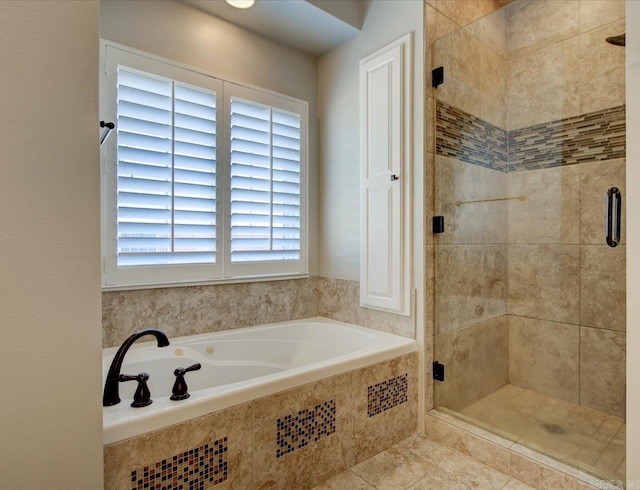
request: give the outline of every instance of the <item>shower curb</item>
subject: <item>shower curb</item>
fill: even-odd
[[[426,413],[425,422],[425,432],[428,437],[470,456],[479,461],[495,468],[535,488],[546,489],[592,489],[615,490],[625,488],[624,482],[619,480],[604,480],[498,435],[468,423],[435,407]]]

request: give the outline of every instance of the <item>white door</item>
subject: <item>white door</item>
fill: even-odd
[[[410,259],[410,212],[407,206],[406,194],[410,188],[411,117],[410,110],[411,86],[411,39],[408,35],[362,60],[360,66],[360,122],[361,216],[360,294],[362,306],[409,315]]]

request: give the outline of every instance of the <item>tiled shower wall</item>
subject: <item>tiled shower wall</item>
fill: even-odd
[[[433,209],[425,214],[445,216],[445,233],[434,236],[434,341],[435,359],[445,365],[445,382],[434,381],[434,404],[457,410],[494,391],[508,381],[508,295],[507,243],[508,221],[506,202],[499,200],[505,196],[507,155],[506,100],[508,69],[506,46],[506,20],[502,14],[504,9],[484,17],[502,5],[498,2],[439,2],[426,6],[428,45],[432,43],[432,67],[444,66],[444,84],[431,91],[432,99],[427,100],[435,119],[426,125],[437,129],[428,144],[434,153],[432,157],[434,190]],[[474,21],[483,16],[484,26]]]
[[[512,383],[624,417],[625,395],[625,262],[624,221],[622,245],[612,249],[605,244],[604,233],[606,192],[609,187],[617,186],[625,197],[625,50],[604,41],[608,37],[624,33],[624,2],[582,0],[577,2],[518,2],[506,8],[509,16],[509,72],[507,106],[510,153],[513,143],[515,159],[509,161],[509,195],[521,198],[509,201],[509,378]],[[523,136],[532,144],[523,144]]]
[[[434,144],[434,214],[445,216],[446,232],[436,237],[435,354],[447,367],[447,382],[435,384],[435,403],[457,410],[509,382],[619,415],[624,415],[625,244],[613,249],[604,244],[604,201],[607,188],[617,185],[624,195],[624,50],[605,43],[603,38],[624,32],[624,3],[618,0],[553,2],[521,0],[448,35],[457,26],[452,17],[427,6],[427,30],[435,33],[433,66],[445,66],[445,84],[432,91],[433,99],[427,101],[437,118]]]
[[[106,292],[102,294],[103,322],[103,347],[119,346],[132,332],[144,328],[159,328],[171,337],[226,330],[256,325],[321,316],[408,337],[415,338],[415,318],[412,304],[412,316],[408,317],[359,307],[359,282],[321,277],[313,277],[305,279],[244,283],[210,286],[197,286]]]

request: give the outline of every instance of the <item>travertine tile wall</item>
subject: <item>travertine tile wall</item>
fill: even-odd
[[[486,396],[508,382],[508,359],[506,354],[508,349],[508,327],[507,316],[503,315],[468,327],[455,330],[435,336],[435,349],[439,361],[445,364],[446,375],[444,383],[435,382],[436,404],[455,410],[460,410],[477,400]]]
[[[436,283],[434,291],[435,359],[449,366],[446,382],[435,384],[435,403],[456,408],[485,395],[488,387],[510,382],[619,415],[624,415],[625,244],[613,249],[604,244],[604,197],[609,186],[618,186],[624,195],[624,122],[624,49],[606,44],[603,38],[624,32],[624,2],[620,0],[549,1],[520,0],[487,16],[502,5],[491,1],[466,2],[426,1],[427,67],[445,66],[445,84],[427,92],[427,149],[434,151],[432,174],[426,173],[427,187],[432,181],[434,201],[428,201],[425,216],[445,215],[445,234],[435,235],[427,256],[434,252],[433,267]],[[467,348],[471,339],[483,346],[482,336],[491,321],[508,324],[492,355],[508,360],[508,372],[483,381],[479,376],[488,360]],[[500,153],[487,151],[464,131],[484,131],[482,121],[509,132],[508,174],[484,160]],[[608,139],[589,141],[590,134],[580,135],[585,117]],[[526,135],[537,131],[550,154],[546,160],[541,148],[529,147]],[[461,124],[456,126],[446,119],[460,110]],[[436,118],[445,130],[436,135]],[[460,363],[468,363],[467,370],[459,370]],[[449,143],[458,137],[458,147]]]
[[[321,316],[415,339],[415,305],[412,304],[412,315],[408,317],[359,307],[359,282],[320,277],[305,279],[231,284],[224,285],[181,287],[109,292],[104,292],[102,296],[103,322],[103,347],[119,346],[131,333],[142,328],[159,328],[171,337],[226,330],[262,324]]]
[[[426,216],[441,215],[445,220],[445,233],[432,236],[433,246],[426,252],[431,255],[435,284],[433,296],[435,359],[445,365],[445,383],[434,381],[434,402],[457,410],[503,386],[508,380],[507,291],[508,223],[506,195],[506,139],[507,25],[503,9],[485,18],[504,4],[497,1],[438,1],[426,4],[427,70],[443,65],[446,83],[428,91],[427,112],[435,118],[427,122],[427,151],[434,152],[425,176],[427,186],[434,185],[434,200],[427,203]],[[448,129],[435,134],[436,116],[440,124],[447,123]],[[488,20],[484,23],[472,22],[481,17]],[[462,133],[464,143],[456,146]],[[429,371],[432,361],[427,357]]]
[[[417,379],[417,352],[306,385],[105,446],[104,455],[106,489],[138,488],[132,480],[132,472],[147,467],[163,471],[157,463],[219,440],[224,440],[225,454],[223,460],[226,477],[214,485],[203,478],[203,473],[188,475],[193,484],[204,482],[203,488],[231,488],[246,489],[287,488],[306,489],[314,486],[384,450],[417,431],[418,392]],[[368,393],[371,388],[382,383],[393,383],[398,378],[407,380],[399,389],[403,392],[392,400],[377,400],[385,407],[370,416],[371,401]],[[311,435],[310,425],[322,432]],[[184,477],[179,482],[190,488]],[[319,412],[309,418],[309,411]]]
[[[604,38],[624,32],[624,2],[618,0],[534,1],[517,1],[506,8],[509,27],[509,70],[507,108],[507,130],[515,136],[522,128],[545,123],[545,139],[552,142],[556,129],[547,123],[562,120],[562,131],[572,131],[573,120],[578,131],[587,126],[589,131],[583,136],[563,138],[560,150],[548,147],[548,161],[562,166],[537,170],[526,170],[517,161],[508,176],[508,194],[524,198],[510,201],[508,213],[509,245],[509,382],[624,417],[625,366],[625,245],[610,249],[604,241],[605,199],[607,188],[615,186],[622,190],[624,203],[625,162],[624,157],[624,49],[607,44]],[[609,138],[619,131],[621,135],[595,150],[572,151],[599,131]],[[594,141],[590,146],[596,148],[600,142]]]

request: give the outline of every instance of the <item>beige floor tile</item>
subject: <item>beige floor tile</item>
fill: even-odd
[[[424,477],[429,467],[427,463],[420,457],[402,446],[396,445],[353,467],[352,471],[373,486],[377,488],[388,489],[404,489]]]
[[[614,479],[617,480],[626,480],[626,457],[621,463],[616,471],[614,475]]]
[[[465,490],[471,488],[471,487],[444,471],[439,469],[434,466],[429,464],[429,468],[425,476],[416,483],[408,488],[408,490],[440,490],[444,489],[453,490]]]
[[[505,445],[503,441],[499,443],[494,442],[497,438],[492,434],[488,433],[488,438],[481,435],[477,435],[478,432],[486,432],[475,429],[473,433],[466,429],[460,430],[461,425],[471,426],[461,421],[457,421],[456,427],[429,413],[425,420],[425,431],[427,436],[431,439],[446,445],[462,454],[470,456],[480,462],[488,465],[503,472],[508,473],[509,469],[509,444]]]
[[[595,488],[587,475],[582,474],[583,481],[578,480],[579,471],[568,467],[562,471],[554,469],[559,463],[519,445],[514,445],[518,452],[512,454],[512,464],[511,473],[515,476],[522,475],[522,480],[497,470],[428,437],[422,434],[415,434],[387,450],[340,474],[313,489],[316,490],[365,490],[374,488],[383,489],[424,490],[436,489],[461,490],[476,488],[486,489],[529,490],[535,488],[550,490],[562,489],[591,490]],[[624,480],[624,467],[626,461],[622,460],[612,478]],[[619,427],[614,439],[623,443],[625,439],[624,427]],[[516,392],[519,390],[506,389],[505,392]]]
[[[429,439],[422,435],[416,434],[398,445],[424,458],[435,466],[449,474],[457,480],[471,487],[478,488],[501,488],[510,480],[509,476],[487,465],[481,463],[469,456],[464,455],[435,441]]]
[[[461,415],[467,419],[476,420],[484,426],[509,434],[509,438],[516,441],[520,444],[604,478],[614,478],[625,456],[625,431],[624,420],[620,417],[602,412],[592,408],[560,400],[544,394],[510,385],[506,385],[495,392],[460,411]],[[512,468],[514,464],[513,458],[511,462]]]
[[[598,469],[611,473],[611,468],[616,468],[613,473],[615,476],[615,472],[620,465],[625,459],[625,453],[626,455],[625,446],[626,441],[625,432],[626,427],[624,424],[603,451],[594,466]]]
[[[624,424],[622,418],[615,416],[605,414],[596,410],[591,410],[595,414],[600,414],[601,423],[597,429],[591,436],[592,442],[581,449],[574,456],[575,460],[590,466],[594,466],[608,446],[613,440],[616,434]],[[576,416],[575,423],[580,423]],[[595,420],[596,415],[592,416]]]
[[[314,490],[343,490],[347,489],[352,490],[367,490],[375,488],[369,484],[359,476],[349,469],[324,483],[314,488]]]
[[[503,490],[533,490],[534,488],[514,478],[512,478],[503,488]]]

